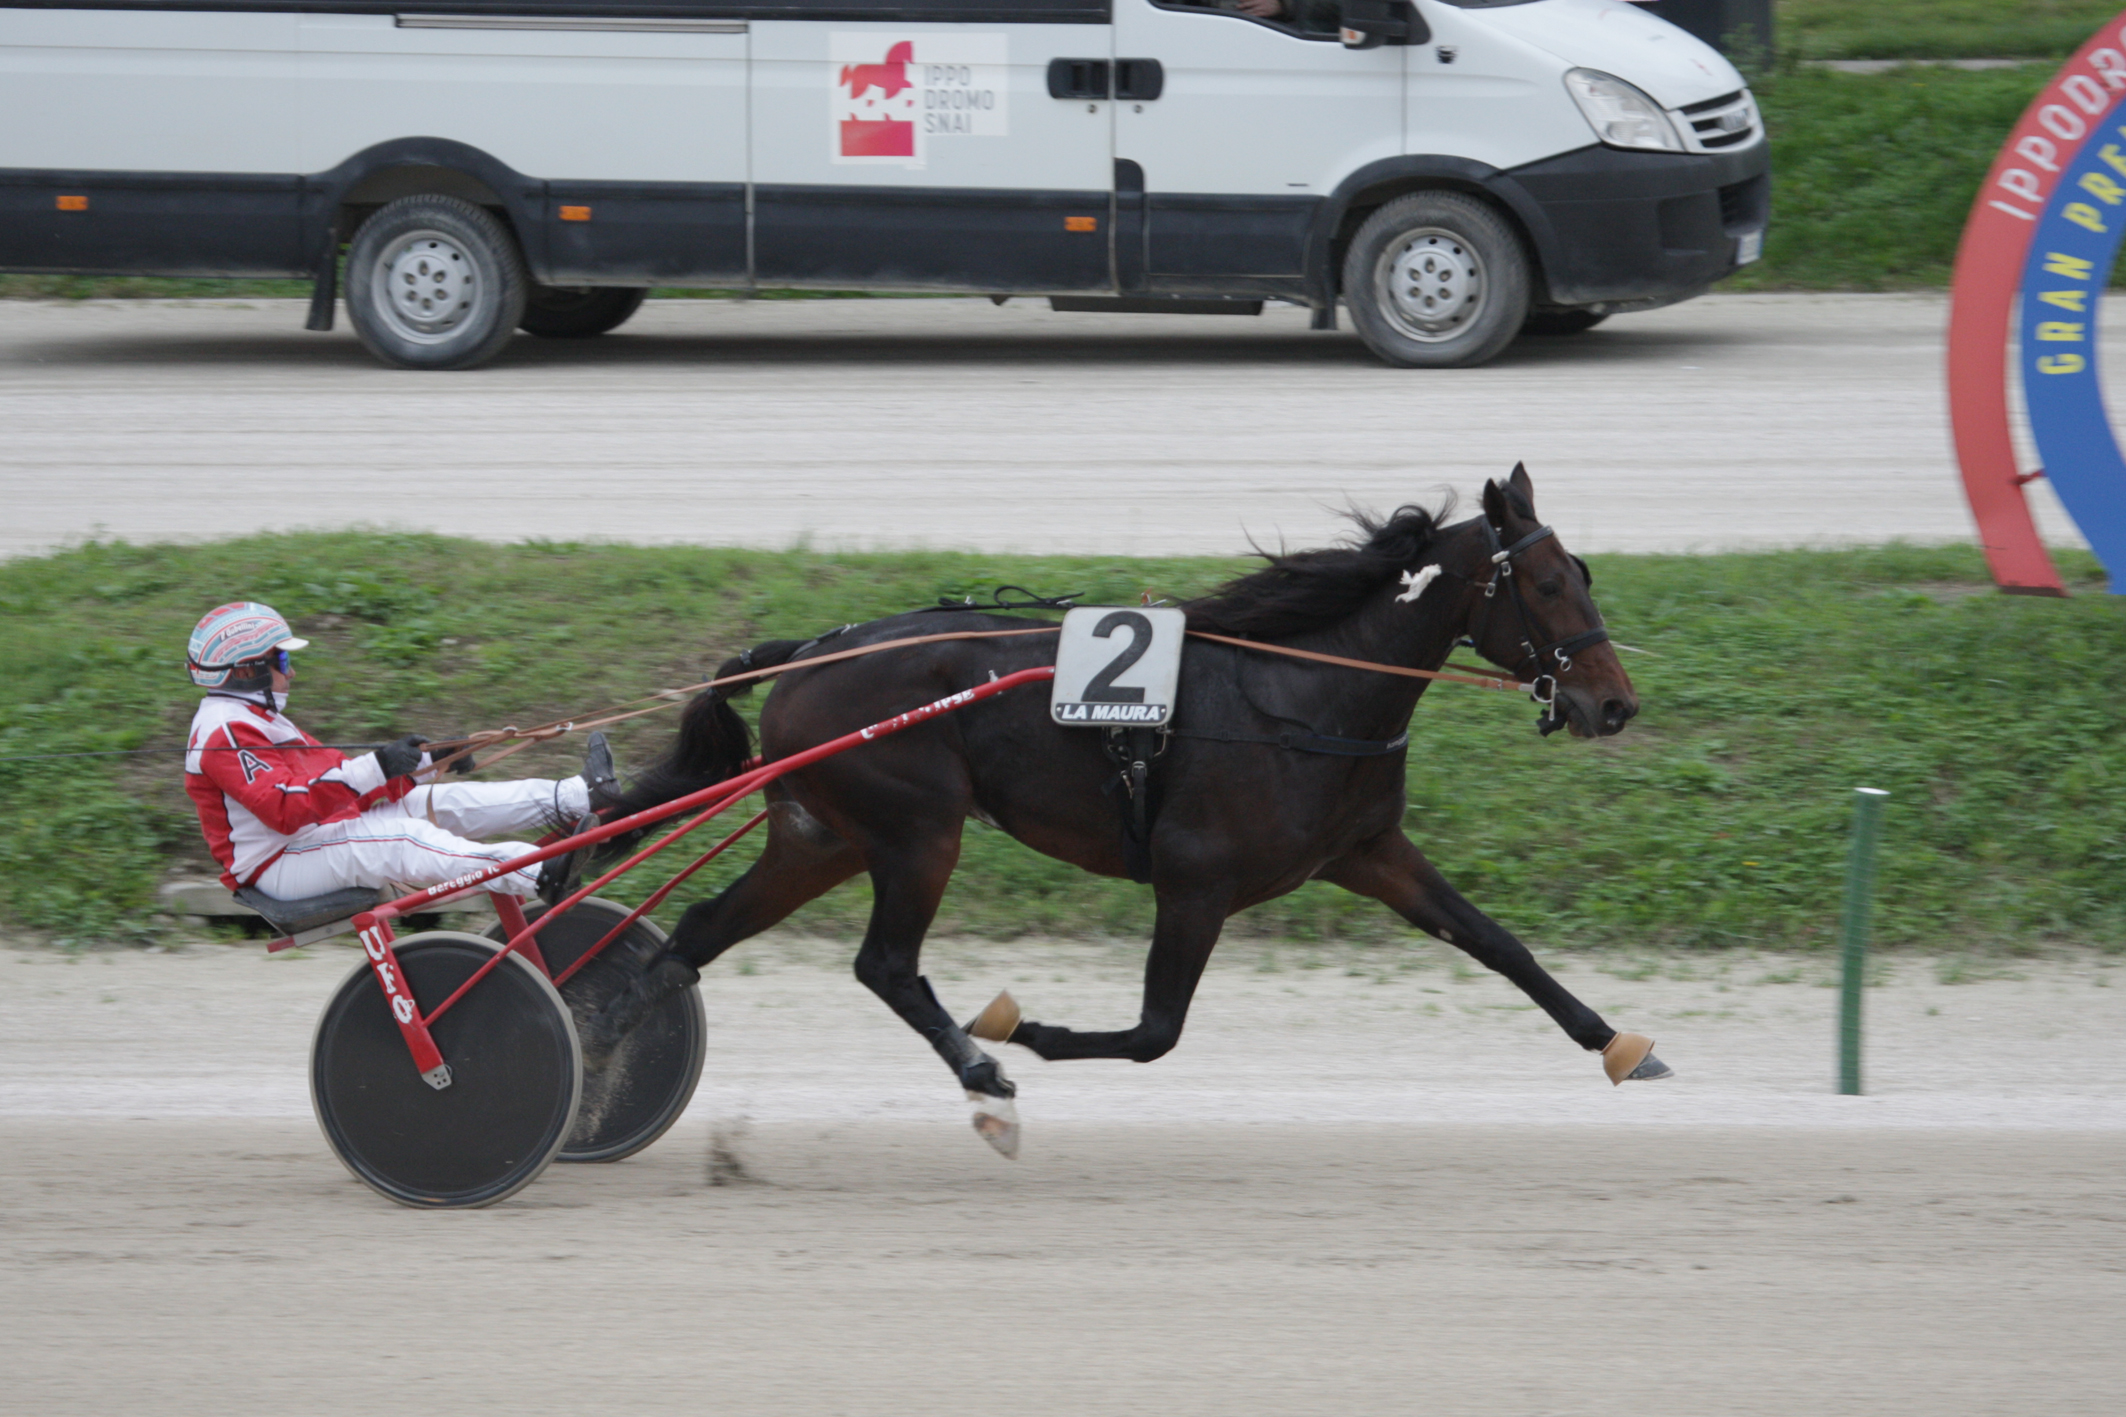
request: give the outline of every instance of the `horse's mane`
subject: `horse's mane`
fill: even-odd
[[[1437,511],[1406,504],[1383,519],[1356,507],[1348,512],[1359,534],[1343,544],[1292,553],[1255,550],[1268,563],[1264,568],[1231,581],[1203,597],[1184,603],[1190,629],[1229,635],[1274,638],[1299,634],[1346,620],[1375,592],[1410,568],[1431,548],[1452,505],[1451,497]]]

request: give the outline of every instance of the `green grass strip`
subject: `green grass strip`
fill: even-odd
[[[1595,744],[1534,734],[1534,708],[1515,698],[1441,686],[1427,694],[1413,725],[1407,829],[1471,898],[1531,940],[1580,946],[1815,947],[1833,938],[1852,786],[1891,790],[1876,937],[1881,943],[2014,951],[2063,940],[2126,945],[2126,728],[2114,687],[2126,677],[2126,602],[2103,595],[2088,557],[2067,558],[2082,595],[2063,602],[1995,594],[1974,550],[1897,548],[1753,555],[1592,558],[1616,637],[1655,653],[1627,660],[1646,707],[1625,735]],[[764,638],[804,634],[1006,582],[1113,603],[1201,590],[1245,565],[1239,561],[751,551],[563,544],[493,545],[428,536],[286,535],[185,548],[101,544],[0,564],[0,753],[82,751],[179,742],[197,696],[181,668],[185,634],[200,612],[232,596],[268,600],[310,637],[292,709],[327,742],[540,721],[700,677],[726,654]],[[165,875],[206,866],[174,757],[0,764],[0,913],[67,942],[149,939],[154,887]],[[1079,873],[972,822],[940,929],[1142,937],[1151,923],[1148,890]],[[1313,884],[1242,918],[1235,927],[1305,938],[1398,939],[1407,931],[1374,904]],[[869,897],[858,881],[803,911],[795,922],[827,933],[860,931]],[[617,735],[622,764],[646,762],[670,730],[652,717]],[[566,774],[575,746],[514,758],[511,772]],[[749,850],[696,894],[736,874]]]
[[[2065,58],[2119,11],[2117,0],[1777,0],[1774,38],[1781,51],[1805,59]]]
[[[2052,72],[2052,65],[1969,72],[1917,65],[1869,75],[1794,68],[1762,77],[1756,87],[1772,140],[1773,206],[1764,259],[1718,286],[1723,290],[1894,290],[1946,286],[1976,190],[2012,125]]]

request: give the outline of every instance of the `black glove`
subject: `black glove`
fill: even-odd
[[[441,763],[455,755],[454,760],[448,762],[448,771],[455,775],[469,775],[478,769],[474,756],[468,745],[455,748],[433,749],[431,755],[436,762]],[[446,741],[464,742],[465,735],[458,733],[446,734]]]
[[[386,780],[411,774],[419,767],[423,745],[428,741],[419,735],[409,734],[397,740],[375,749],[374,754]]]

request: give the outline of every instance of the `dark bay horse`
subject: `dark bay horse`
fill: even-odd
[[[1582,1048],[1602,1052],[1611,1081],[1668,1075],[1644,1036],[1618,1033],[1549,975],[1521,942],[1455,891],[1403,832],[1406,731],[1427,681],[1311,663],[1191,638],[1184,657],[1174,730],[1150,779],[1149,829],[1132,863],[1102,730],[1053,725],[1044,692],[1007,694],[810,766],[771,785],[769,841],[756,863],[721,894],[686,910],[663,957],[582,1026],[586,1057],[596,1066],[659,999],[694,982],[702,965],[860,872],[869,872],[876,899],[854,972],[945,1059],[976,1104],[976,1128],[1009,1156],[1018,1142],[1011,1081],[941,1004],[917,966],[923,941],[958,858],[964,821],[972,815],[1039,851],[1103,876],[1148,875],[1157,903],[1140,1016],[1130,1028],[1089,1032],[986,1011],[979,1034],[1023,1045],[1045,1058],[1158,1058],[1176,1046],[1200,976],[1229,916],[1319,878],[1372,898],[1514,982]],[[1507,481],[1486,483],[1481,516],[1447,527],[1421,507],[1358,521],[1361,536],[1350,545],[1266,557],[1269,565],[1185,606],[1189,628],[1392,665],[1437,669],[1460,639],[1512,676],[1553,690],[1543,726],[1590,738],[1620,732],[1638,705],[1591,598],[1587,570],[1537,518],[1529,476],[1518,466]],[[1054,661],[1056,640],[1041,636],[914,645],[781,676],[761,713],[761,750],[769,761],[1002,674]],[[673,753],[642,776],[619,811],[637,811],[731,776],[750,750],[743,721],[711,691],[690,705]],[[753,668],[947,628],[1024,627],[1002,616],[914,614],[875,621],[806,645],[777,641],[740,658]]]

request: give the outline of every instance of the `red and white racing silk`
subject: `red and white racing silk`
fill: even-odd
[[[320,746],[282,713],[266,709],[261,696],[218,693],[204,697],[192,721],[185,764],[185,788],[196,807],[204,835],[230,889],[250,883],[289,846],[293,837],[306,828],[354,818],[376,803],[397,801],[416,787],[411,776],[386,780],[373,752],[352,759],[335,749]]]

